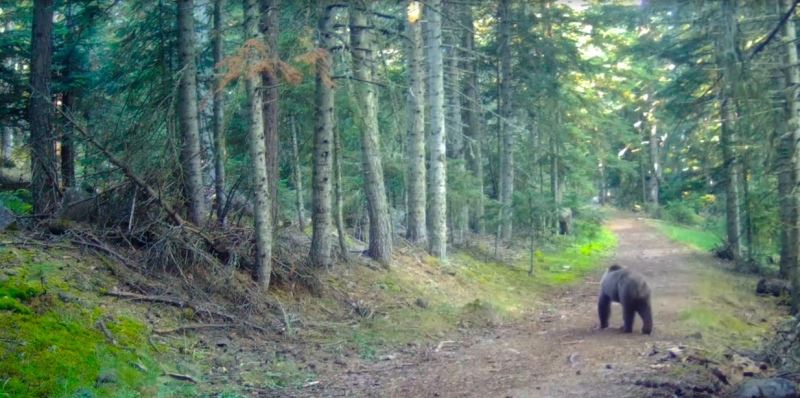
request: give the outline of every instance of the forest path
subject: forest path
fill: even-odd
[[[637,316],[634,334],[623,334],[618,329],[621,324],[621,307],[615,303],[612,310],[611,329],[597,330],[596,298],[601,270],[580,282],[556,293],[541,309],[524,320],[488,330],[480,335],[468,335],[461,340],[414,352],[399,353],[390,360],[361,363],[358,369],[345,370],[309,393],[313,396],[448,397],[455,396],[486,397],[636,397],[653,394],[633,383],[644,368],[648,369],[653,359],[647,356],[654,344],[663,349],[687,340],[687,332],[679,332],[678,321],[680,312],[697,303],[692,292],[703,268],[717,261],[708,254],[697,252],[681,244],[673,242],[643,220],[629,216],[619,216],[607,224],[618,237],[619,244],[612,261],[644,273],[653,291],[654,334],[647,336],[640,333],[641,321]]]

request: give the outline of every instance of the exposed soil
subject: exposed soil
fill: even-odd
[[[660,395],[659,391],[634,383],[642,377],[657,373],[653,351],[657,346],[662,355],[667,348],[699,338],[677,328],[680,312],[695,303],[694,286],[703,267],[714,266],[716,259],[669,240],[643,220],[630,217],[612,219],[609,226],[619,238],[619,245],[613,261],[644,273],[652,289],[655,330],[650,336],[640,334],[641,321],[637,317],[634,334],[624,334],[616,327],[621,326],[621,308],[615,303],[612,312],[611,329],[597,330],[596,297],[601,270],[580,283],[556,293],[541,309],[524,320],[480,332],[444,337],[440,343],[409,348],[375,361],[355,360],[320,369],[319,383],[291,394],[314,396],[369,396],[434,397],[468,396],[481,397],[629,397]]]

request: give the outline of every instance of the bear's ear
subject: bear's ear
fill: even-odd
[[[617,264],[612,264],[608,269],[609,272],[619,270],[623,268],[621,266]]]

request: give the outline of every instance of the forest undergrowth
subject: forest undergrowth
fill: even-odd
[[[548,304],[544,294],[576,280],[602,266],[617,242],[613,234],[603,227],[587,225],[576,237],[559,237],[532,250],[527,245],[495,247],[491,237],[475,237],[443,262],[412,246],[401,246],[388,269],[363,257],[352,258],[350,263],[315,271],[314,281],[282,280],[265,295],[241,299],[256,291],[243,271],[225,270],[204,273],[194,270],[146,271],[120,252],[134,259],[136,254],[74,232],[58,235],[6,231],[0,238],[2,245],[0,267],[0,375],[0,396],[232,396],[300,389],[317,381],[317,374],[329,372],[353,360],[384,361],[400,350],[439,344],[456,336],[516,321]],[[298,233],[289,245],[307,245],[308,240]],[[290,263],[292,258],[277,258],[286,267],[304,266]],[[238,286],[223,295],[225,283]]]

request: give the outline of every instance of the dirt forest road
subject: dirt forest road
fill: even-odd
[[[650,396],[654,391],[634,385],[637,376],[653,362],[647,355],[653,344],[663,348],[687,339],[686,334],[674,331],[680,312],[692,304],[692,285],[698,268],[715,261],[711,256],[670,241],[646,222],[632,217],[620,217],[612,220],[608,225],[618,237],[619,244],[613,261],[637,270],[645,275],[653,291],[654,333],[648,337],[640,333],[641,321],[637,316],[634,334],[622,334],[618,329],[621,324],[621,307],[615,303],[612,310],[611,328],[597,331],[596,298],[600,272],[560,292],[528,320],[492,329],[480,335],[464,337],[459,341],[443,344],[437,352],[435,346],[413,352],[401,353],[390,360],[362,363],[359,368],[345,370],[314,391],[307,391],[313,396],[448,397],[631,397]]]

